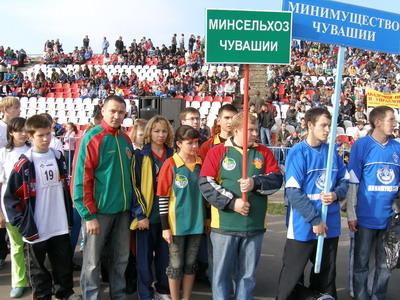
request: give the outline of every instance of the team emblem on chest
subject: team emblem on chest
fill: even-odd
[[[175,179],[175,184],[178,188],[182,188],[182,189],[186,187],[188,183],[188,178],[184,175],[176,174]]]
[[[255,158],[252,163],[255,167],[257,169],[261,169],[263,164],[262,160],[259,158]]]
[[[326,173],[325,171],[320,171],[316,179],[315,184],[320,190],[323,190],[324,188],[325,183]]]
[[[236,163],[234,159],[227,157],[225,157],[222,163],[222,166],[225,170],[230,171],[234,169],[235,169],[236,165]]]
[[[387,185],[391,183],[394,179],[395,177],[394,170],[389,167],[389,165],[383,165],[382,168],[378,169],[377,174],[377,179],[383,184]]]

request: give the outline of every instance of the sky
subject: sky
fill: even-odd
[[[115,42],[118,37],[122,36],[126,46],[134,39],[139,40],[143,37],[151,38],[155,46],[170,45],[172,34],[177,33],[178,37],[184,32],[186,46],[188,37],[192,34],[204,36],[205,27],[205,8],[240,9],[282,11],[282,0],[173,0],[169,1],[163,0],[140,1],[136,0],[71,0],[67,1],[59,0],[15,0],[13,1],[2,1],[2,27],[0,37],[0,45],[17,50],[23,48],[29,54],[42,54],[45,42],[49,39],[60,39],[65,52],[71,52],[75,46],[82,46],[82,41],[85,35],[89,36],[91,46],[95,53],[100,53],[103,37],[107,37],[110,43],[109,51],[113,51]],[[347,0],[342,2],[400,14],[400,7],[397,0]]]

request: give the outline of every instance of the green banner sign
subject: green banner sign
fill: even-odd
[[[206,53],[205,59],[207,63],[224,63],[247,64],[290,64],[292,27],[292,14],[289,12],[277,12],[265,11],[206,9],[206,45],[205,49]]]

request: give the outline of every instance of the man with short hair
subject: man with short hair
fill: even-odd
[[[252,104],[256,105],[255,106],[255,112],[257,112],[258,113],[261,109],[261,105],[265,103],[265,100],[261,97],[260,96],[260,91],[256,91],[256,93],[254,97],[251,97],[249,104],[249,107]]]
[[[221,143],[224,143],[232,134],[231,124],[233,116],[238,113],[237,109],[234,105],[230,104],[226,104],[219,109],[217,119],[217,125],[219,125],[221,129],[220,133],[211,138],[201,145],[199,153],[204,162],[204,160],[208,151],[213,147]]]
[[[298,299],[293,293],[296,284],[301,280],[305,267],[310,259],[314,265],[318,236],[323,234],[325,238],[322,256],[320,273],[315,275],[313,267],[310,278],[310,288],[322,293],[327,293],[337,299],[335,282],[336,272],[336,258],[341,225],[340,218],[340,201],[347,197],[349,175],[338,153],[334,151],[332,178],[330,192],[325,194],[324,190],[329,146],[325,142],[330,132],[331,120],[330,114],[327,110],[319,108],[307,110],[305,117],[308,130],[308,135],[306,140],[299,143],[290,150],[286,158],[285,187],[285,198],[288,204],[287,213],[288,226],[287,237],[283,257],[283,265],[279,279],[277,300]],[[321,219],[322,204],[328,206],[327,219],[325,224]]]
[[[190,126],[199,131],[200,131],[200,114],[198,110],[192,107],[187,107],[182,111],[180,116],[181,124],[182,125],[186,125]],[[200,146],[205,142],[207,141],[207,138],[203,136],[202,135],[199,141],[199,146]]]
[[[398,193],[400,177],[400,144],[390,138],[397,122],[392,108],[385,106],[374,107],[369,116],[369,121],[372,129],[372,133],[356,141],[352,148],[348,167],[350,175],[350,187],[347,199],[347,215],[349,230],[355,233],[354,244],[354,274],[353,278],[354,298],[358,300],[371,299],[387,299],[387,288],[391,272],[386,263],[386,255],[384,247],[384,238],[389,221],[393,214],[392,203]],[[376,267],[373,286],[371,295],[369,295],[367,286],[369,269],[370,248],[376,243],[375,253]]]
[[[104,39],[102,43],[102,54],[105,55],[108,53],[109,42],[107,40],[105,36]]]
[[[172,38],[171,43],[171,53],[174,55],[176,53],[177,43],[177,38],[176,40],[177,34],[175,33]]]
[[[212,206],[211,239],[213,247],[213,268],[212,289],[213,299],[226,300],[230,299],[232,279],[234,273],[235,289],[234,293],[237,300],[248,299],[253,299],[254,290],[256,282],[255,271],[261,252],[263,236],[265,231],[265,219],[267,207],[267,196],[279,190],[282,183],[282,176],[271,151],[264,146],[255,143],[258,135],[257,120],[254,116],[249,115],[248,120],[244,120],[242,112],[232,118],[231,128],[233,135],[225,142],[210,149],[203,164],[200,176],[199,185],[204,197]],[[245,142],[248,146],[248,178],[242,178],[242,148]],[[248,139],[244,140],[243,122],[248,122]],[[242,193],[247,193],[248,197],[247,201],[242,200]]]
[[[116,54],[122,54],[122,52],[124,48],[124,44],[122,40],[122,36],[120,36],[118,40],[115,43],[116,50]]]
[[[290,133],[289,132],[286,128],[286,124],[284,123],[282,123],[280,127],[280,128],[276,134],[276,145],[281,145],[290,137]]]
[[[96,300],[100,298],[100,259],[107,243],[107,254],[109,261],[110,299],[126,299],[125,289],[126,283],[124,275],[128,262],[130,247],[130,232],[129,227],[131,203],[136,200],[136,195],[140,195],[134,184],[135,180],[133,170],[134,161],[132,144],[130,139],[121,129],[121,125],[125,117],[126,105],[123,99],[117,96],[109,96],[105,100],[102,112],[104,118],[102,122],[84,135],[77,157],[74,178],[74,203],[83,220],[83,226],[86,232],[81,279],[81,284],[84,300]]]
[[[89,40],[88,36],[87,34],[83,40],[83,47],[85,50],[89,47],[89,43],[90,39]]]
[[[272,139],[271,130],[275,123],[275,119],[272,111],[268,110],[268,106],[265,103],[261,105],[261,110],[258,114],[258,120],[260,127],[260,135],[261,141],[264,146],[272,145]]]

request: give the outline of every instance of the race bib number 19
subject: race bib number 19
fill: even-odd
[[[48,187],[58,185],[58,169],[55,161],[43,161],[40,165],[40,177],[41,183],[43,187]]]

